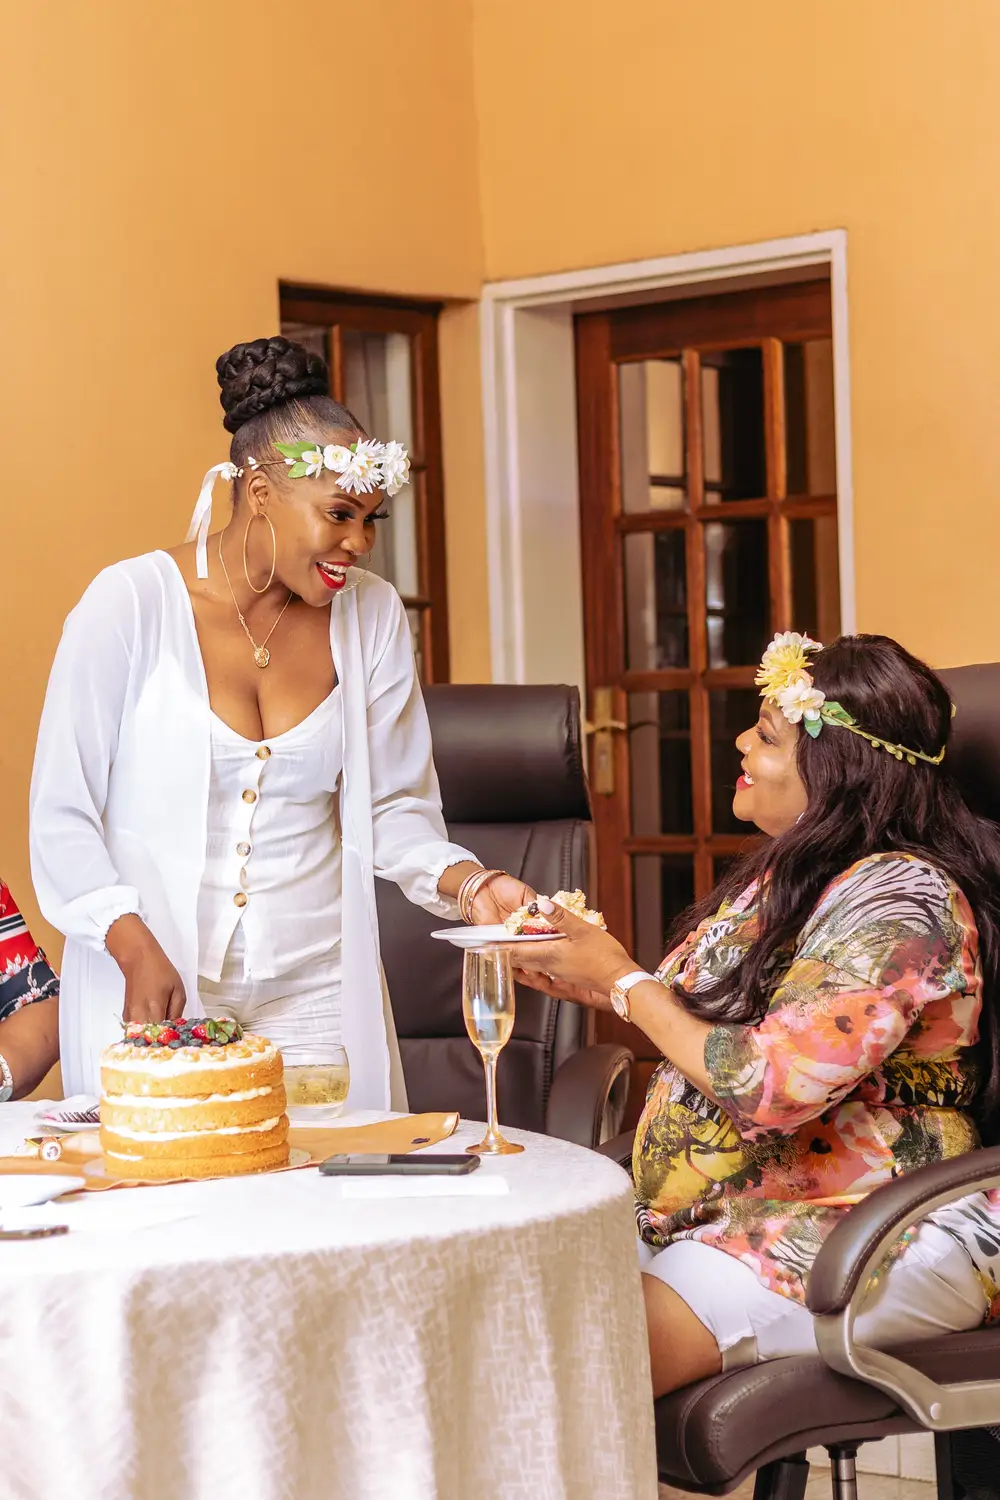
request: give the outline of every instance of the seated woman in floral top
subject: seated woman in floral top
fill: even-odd
[[[34,941],[7,885],[0,880],[0,1102],[27,1095],[41,1082],[58,1058],[58,1005],[59,981],[42,951]]]
[[[943,762],[953,709],[941,681],[895,642],[876,636],[843,637],[825,649],[792,633],[774,638],[757,677],[764,701],[757,724],[735,741],[743,761],[733,811],[765,832],[709,898],[680,920],[673,945],[656,976],[644,975],[615,938],[544,902],[540,904],[568,940],[518,950],[519,978],[551,994],[610,1009],[639,1025],[665,1055],[649,1087],[635,1142],[633,1169],[654,1386],[657,1395],[718,1371],[816,1348],[803,1288],[819,1246],[848,1207],[897,1174],[972,1150],[997,1108],[1000,1076],[996,999],[1000,965],[1000,833],[968,810]],[[873,1346],[974,1327],[1000,1312],[1000,1196],[969,1197],[922,1222],[870,1288],[855,1330]]]

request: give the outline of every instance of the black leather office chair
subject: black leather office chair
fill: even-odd
[[[756,1470],[755,1500],[802,1500],[808,1475],[807,1448],[825,1446],[832,1457],[835,1500],[856,1500],[855,1454],[862,1443],[898,1433],[935,1432],[940,1500],[952,1500],[951,1435],[1000,1423],[1000,1325],[900,1346],[890,1352],[870,1350],[853,1342],[853,1319],[870,1275],[899,1234],[941,1205],[980,1189],[1000,1186],[1000,1146],[920,1169],[882,1187],[844,1216],[820,1251],[809,1280],[806,1302],[816,1318],[820,1357],[779,1359],[696,1383],[656,1402],[657,1453],[661,1481],[701,1494],[724,1495]],[[982,814],[1000,822],[1000,663],[955,669],[941,673],[958,708],[948,762],[970,804]],[[631,1161],[631,1136],[624,1136],[600,1149],[624,1165]]]
[[[507,869],[541,892],[592,887],[590,810],[584,769],[578,692],[570,687],[500,686],[432,686],[425,691],[445,816],[452,839],[475,852],[487,866]],[[461,1006],[462,954],[452,946],[430,939],[429,932],[446,924],[408,903],[394,885],[378,882],[381,947],[412,1110],[458,1109],[467,1118],[485,1117],[483,1066],[465,1031]],[[501,1123],[556,1135],[592,1147],[621,1129],[632,1054],[619,1045],[589,1045],[590,1013],[575,1004],[556,1001],[518,985],[515,1030],[498,1063],[498,1097]]]

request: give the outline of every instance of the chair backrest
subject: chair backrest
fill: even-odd
[[[583,758],[579,696],[574,687],[496,686],[431,686],[425,691],[445,817],[452,839],[473,851],[489,867],[503,868],[544,892],[590,886],[590,813]],[[484,1083],[481,1061],[465,1033],[461,1007],[462,954],[427,935],[443,923],[408,903],[395,885],[379,881],[378,893],[381,951],[390,992],[411,1110],[457,1109],[470,1118],[484,1118]],[[502,1123],[542,1132],[552,1074],[566,1057],[588,1042],[588,1017],[581,1008],[518,986],[515,1028],[498,1066],[498,1088]]]
[[[947,762],[967,802],[979,814],[1000,823],[1000,664],[991,663],[947,669],[938,673],[951,694],[956,710]]]

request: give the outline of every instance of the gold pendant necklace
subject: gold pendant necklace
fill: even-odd
[[[218,547],[220,562],[236,611],[240,623],[253,649],[254,660],[258,668],[264,669],[269,665],[270,655],[267,644],[293,597],[293,592],[289,590],[289,596],[274,622],[263,642],[258,644],[253,636],[241,611],[226,568],[222,548],[222,538],[224,533],[220,531]]]

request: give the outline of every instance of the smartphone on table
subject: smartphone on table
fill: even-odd
[[[322,1162],[319,1169],[322,1174],[351,1176],[366,1175],[467,1175],[479,1167],[480,1159],[477,1155],[413,1154],[394,1154],[370,1153],[350,1155],[335,1155]]]

